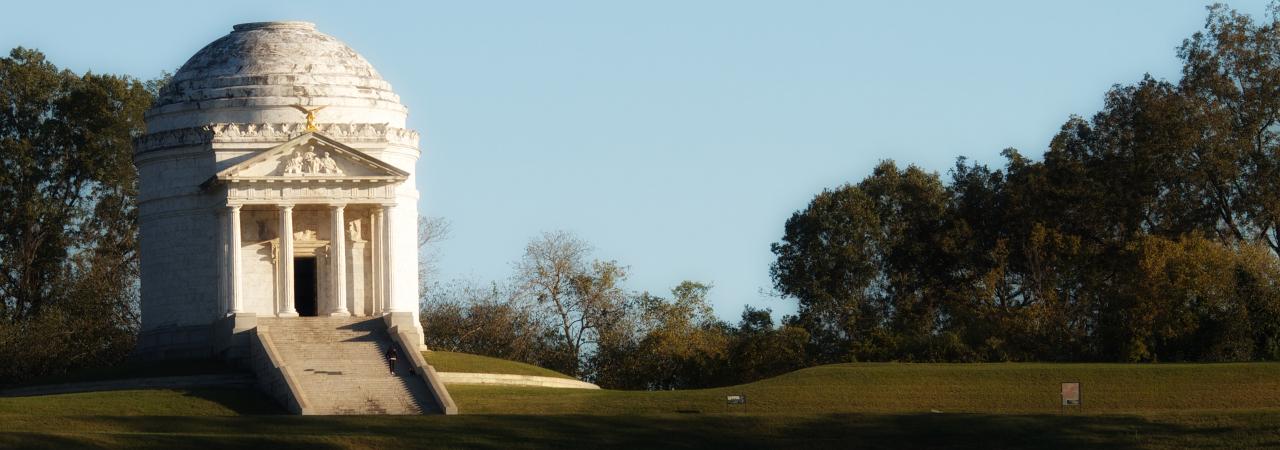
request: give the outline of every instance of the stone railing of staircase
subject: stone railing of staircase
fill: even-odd
[[[443,383],[451,384],[488,385],[521,386],[576,389],[590,389],[597,390],[601,388],[597,385],[574,379],[540,376],[486,373],[439,372],[437,374]]]
[[[275,399],[279,404],[284,405],[291,413],[304,415],[309,413],[310,408],[303,392],[300,388],[298,382],[275,348],[270,336],[270,332],[267,326],[258,326],[252,335],[251,352],[251,362],[254,371],[257,375],[259,388]]]
[[[439,376],[434,369],[423,357],[416,342],[416,334],[408,330],[403,329],[397,324],[399,317],[394,318],[388,317],[389,324],[388,333],[399,346],[408,359],[416,374],[420,376],[429,386],[434,402],[445,415],[453,415],[458,413],[457,407]]]

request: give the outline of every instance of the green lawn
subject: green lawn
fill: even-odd
[[[0,398],[0,431],[10,422],[23,417],[40,418],[67,416],[232,416],[268,414],[283,414],[282,410],[267,398],[254,390],[238,389],[153,389],[92,392],[26,397]]]
[[[422,353],[427,361],[439,372],[487,373],[538,376],[573,379],[573,377],[548,369],[533,365],[514,361],[472,354],[441,351],[426,351]]]
[[[1259,448],[1280,446],[1280,410],[1180,414],[1103,415],[864,414],[757,415],[707,414],[601,415],[515,415],[356,417],[228,416],[0,416],[0,448],[249,448],[495,448],[809,448],[898,449],[902,448],[1167,449],[1200,448]]]
[[[751,414],[876,413],[976,412],[983,413],[1060,413],[1060,382],[1081,381],[1084,405],[1071,413],[1145,413],[1163,411],[1280,408],[1280,363],[1196,364],[927,364],[855,363],[814,367],[749,384],[715,389],[653,392],[598,390],[559,390],[519,387],[453,385],[448,387],[462,414],[609,414],[689,412],[712,413],[745,410]],[[747,404],[732,411],[725,403],[726,395],[747,395]]]
[[[132,378],[140,378],[240,373],[241,371],[226,364],[219,360],[198,359],[190,360],[154,361],[130,361],[108,367],[79,371],[69,374],[41,379],[36,382],[23,383],[19,386],[41,384],[51,384],[99,381]]]
[[[122,447],[143,448],[396,448],[400,447],[473,448],[758,448],[781,447],[832,448],[1153,448],[1256,448],[1280,446],[1280,364],[1139,365],[1097,364],[849,364],[818,367],[751,384],[727,388],[662,392],[631,392],[473,386],[450,386],[462,416],[372,417],[289,417],[250,390],[170,390],[124,391],[0,399],[0,448]],[[1084,382],[1085,407],[1062,414],[1058,404],[1058,383],[1065,380]],[[723,403],[726,394],[747,394],[748,405],[731,409]]]

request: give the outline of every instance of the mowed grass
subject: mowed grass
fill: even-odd
[[[0,448],[244,448],[248,449],[279,448],[665,448],[685,449],[702,448],[846,448],[869,449],[937,448],[1131,449],[1260,448],[1280,446],[1280,410],[1130,415],[867,414],[741,415],[723,414],[380,416],[315,417],[271,416],[55,416],[14,420],[9,416],[0,416]]]
[[[23,417],[86,416],[102,415],[121,416],[233,416],[265,414],[283,414],[282,410],[264,396],[253,390],[241,389],[148,389],[92,392],[39,396],[0,398],[0,424]]]
[[[463,414],[590,414],[687,413],[811,414],[816,413],[923,413],[933,411],[991,413],[1061,413],[1060,382],[1081,382],[1084,405],[1066,410],[1073,414],[1280,408],[1280,363],[1186,364],[927,364],[857,363],[819,366],[744,385],[713,389],[649,392],[598,390],[557,390],[537,388],[456,385],[447,387]],[[746,406],[726,406],[727,395],[746,395]]]
[[[426,351],[422,353],[427,361],[439,372],[486,373],[537,376],[572,379],[574,378],[556,371],[533,365],[509,360],[465,353],[441,351]]]
[[[166,377],[181,376],[227,374],[243,373],[243,370],[234,368],[219,360],[203,359],[193,359],[189,360],[141,361],[129,361],[111,366],[78,371],[71,373],[42,379],[20,384],[19,386],[81,382],[88,382],[134,378]]]
[[[288,417],[252,390],[169,390],[123,391],[0,399],[0,448],[461,448],[1062,448],[1260,448],[1280,445],[1280,363],[1163,365],[1079,364],[846,364],[817,367],[750,384],[726,388],[661,392],[450,386],[462,416]],[[1057,390],[1061,381],[1081,381],[1084,387],[1085,407],[1061,412]],[[748,395],[748,405],[728,407],[723,398],[730,394]]]

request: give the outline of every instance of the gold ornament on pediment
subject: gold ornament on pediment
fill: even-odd
[[[306,115],[306,125],[305,132],[314,132],[318,131],[316,124],[316,117],[315,113],[327,107],[327,105],[314,108],[308,109],[300,105],[290,105],[294,108],[300,111]]]

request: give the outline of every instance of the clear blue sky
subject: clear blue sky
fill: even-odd
[[[753,1],[476,1],[380,3],[316,1],[296,2],[16,2],[5,5],[0,20],[0,47],[37,47],[63,68],[150,77],[175,69],[205,44],[229,32],[234,23],[272,20],[307,20],[361,52],[392,84],[410,110],[409,126],[424,133],[418,180],[423,214],[448,218],[453,233],[440,249],[442,278],[504,279],[528,240],[543,230],[568,229],[594,244],[597,256],[630,265],[629,289],[665,293],[682,279],[714,283],[711,299],[721,317],[735,320],[745,303],[792,313],[792,303],[769,297],[769,244],[779,239],[785,219],[822,189],[862,179],[879,160],[892,159],[945,174],[958,155],[997,165],[999,151],[1010,146],[1037,157],[1069,114],[1092,115],[1110,85],[1137,81],[1145,72],[1169,80],[1178,78],[1177,45],[1203,26],[1206,1],[953,2]],[[1235,1],[1231,6],[1261,18],[1265,3]]]

